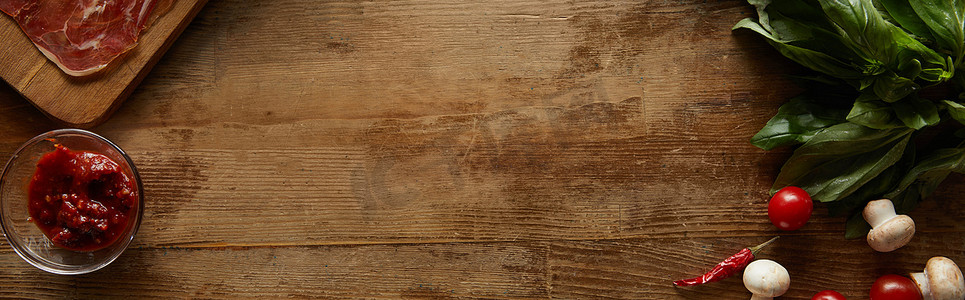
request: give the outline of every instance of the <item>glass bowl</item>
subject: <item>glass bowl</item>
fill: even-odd
[[[0,222],[5,238],[19,256],[35,267],[51,273],[69,275],[84,274],[103,268],[115,260],[129,246],[140,224],[144,208],[142,183],[133,162],[120,148],[107,139],[88,131],[76,129],[61,129],[47,132],[33,138],[20,147],[10,159],[0,175]],[[55,144],[60,144],[73,151],[88,151],[102,154],[114,160],[120,167],[134,181],[137,195],[134,215],[129,218],[125,229],[115,242],[104,248],[92,251],[76,251],[55,246],[34,223],[28,222],[28,189],[31,179],[37,168],[37,163],[44,154],[55,150]]]

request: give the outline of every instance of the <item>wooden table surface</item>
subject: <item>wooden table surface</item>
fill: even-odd
[[[786,99],[799,91],[784,76],[801,70],[749,32],[731,33],[730,26],[754,12],[744,1],[595,0],[591,1],[520,0],[476,1],[211,1],[109,122],[92,129],[127,149],[141,171],[146,195],[145,219],[133,244],[112,266],[83,276],[57,276],[35,269],[19,258],[4,241],[0,247],[0,297],[130,298],[134,297],[265,298],[350,297],[373,298],[540,298],[749,299],[739,277],[700,287],[674,288],[670,281],[699,274],[736,251],[779,234],[785,236],[758,256],[782,262],[793,278],[786,299],[805,299],[821,289],[836,289],[852,299],[863,299],[877,276],[920,270],[929,257],[943,255],[965,265],[964,178],[956,175],[912,214],[920,229],[911,244],[893,253],[876,253],[861,240],[843,240],[844,219],[828,217],[822,203],[803,230],[781,233],[766,218],[767,190],[790,150],[764,152],[747,142]],[[7,86],[0,85],[0,160],[5,161],[22,142],[56,126]]]

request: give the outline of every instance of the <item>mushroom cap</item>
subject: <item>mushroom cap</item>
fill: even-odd
[[[897,249],[907,244],[913,238],[915,231],[915,223],[908,215],[897,215],[869,232],[867,236],[867,243],[875,250],[881,252],[889,252]]]
[[[965,298],[965,279],[959,267],[952,260],[945,257],[938,256],[930,259],[926,262],[925,275],[928,280],[928,284],[932,299],[937,300],[960,300]]]
[[[776,262],[765,259],[760,259],[752,262],[745,269],[743,275],[743,281],[745,286],[752,294],[767,297],[777,297],[783,295],[789,288],[790,279],[789,274],[785,268]]]

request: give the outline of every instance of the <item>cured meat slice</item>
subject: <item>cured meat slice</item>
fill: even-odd
[[[141,32],[147,25],[156,0],[0,0],[0,10],[14,18],[21,28],[43,54],[69,75],[76,76],[88,75],[102,69],[117,57],[134,47]]]

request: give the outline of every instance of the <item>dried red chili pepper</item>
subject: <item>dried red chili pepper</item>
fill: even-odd
[[[674,286],[692,286],[706,283],[719,281],[729,277],[741,270],[743,270],[748,264],[754,260],[754,255],[762,248],[776,240],[780,236],[777,236],[759,245],[749,248],[745,248],[718,264],[710,271],[699,277],[688,279],[673,281]]]

